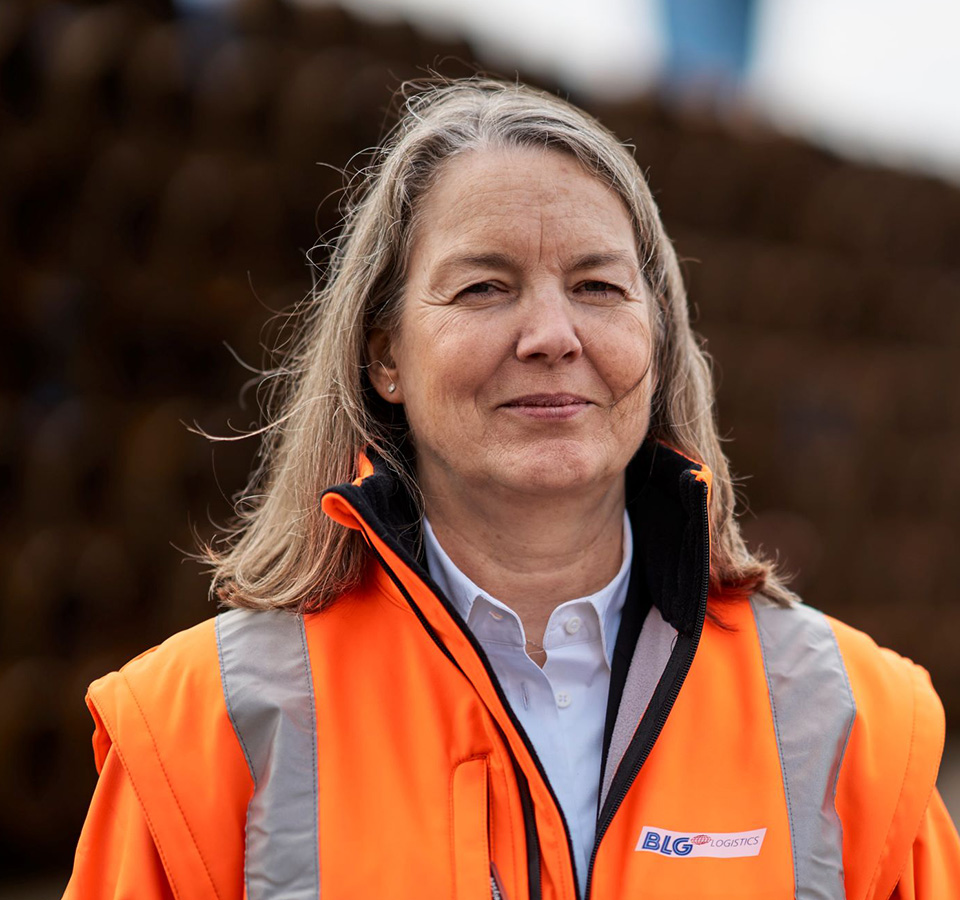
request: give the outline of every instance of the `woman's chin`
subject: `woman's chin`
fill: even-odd
[[[615,479],[622,474],[623,468],[606,459],[606,455],[601,448],[562,444],[558,445],[533,448],[513,454],[507,459],[496,481],[520,493],[546,496],[567,494],[594,489],[603,490]]]

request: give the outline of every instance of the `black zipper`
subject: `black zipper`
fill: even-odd
[[[594,845],[588,866],[588,875],[584,898],[589,900],[594,865],[601,841],[658,738],[680,691],[691,666],[698,646],[706,611],[709,582],[709,552],[704,553],[697,617],[692,635],[680,636],[651,699],[650,706],[658,703],[657,714],[651,722],[645,714],[618,768],[598,821]],[[701,490],[701,504],[704,545],[709,548],[708,488],[704,484]],[[577,900],[582,900],[577,889]],[[662,693],[660,688],[669,684]]]

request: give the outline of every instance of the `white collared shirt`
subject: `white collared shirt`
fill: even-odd
[[[557,797],[570,830],[581,892],[585,892],[587,869],[595,837],[603,735],[613,652],[627,591],[632,557],[632,534],[628,516],[624,512],[622,565],[613,580],[598,592],[586,597],[568,601],[555,608],[548,621],[543,642],[548,657],[542,669],[525,653],[526,638],[521,620],[513,610],[478,587],[454,565],[439,543],[428,521],[424,517],[424,540],[427,563],[431,577],[460,614],[482,646],[515,713],[531,741]]]

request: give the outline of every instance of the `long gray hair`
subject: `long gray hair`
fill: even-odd
[[[709,511],[711,530],[711,580],[715,592],[759,591],[782,605],[794,598],[768,562],[757,558],[746,548],[734,516],[735,495],[728,464],[721,448],[714,415],[714,390],[709,364],[690,326],[686,294],[676,256],[646,182],[630,151],[593,118],[557,97],[517,84],[475,78],[417,85],[407,92],[401,119],[358,182],[322,285],[312,293],[303,311],[301,337],[285,368],[263,436],[262,462],[237,505],[237,519],[231,531],[203,549],[214,575],[212,589],[227,606],[316,610],[359,583],[369,559],[361,536],[325,517],[317,499],[324,488],[355,479],[358,454],[370,447],[406,479],[415,500],[419,494],[401,455],[397,423],[388,419],[369,387],[367,342],[372,328],[392,329],[398,320],[417,209],[445,162],[466,151],[521,146],[553,149],[568,154],[621,197],[632,218],[643,274],[658,304],[654,333],[657,380],[648,435],[707,465],[713,472]]]

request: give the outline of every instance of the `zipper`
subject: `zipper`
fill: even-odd
[[[542,900],[542,889],[540,873],[540,845],[533,803],[526,777],[512,750],[499,722],[493,717],[514,770],[520,796],[524,827],[528,868],[528,900]],[[541,763],[515,715],[484,655],[477,652],[511,722],[527,748],[558,811],[565,833],[569,856],[573,870],[575,890],[578,882],[569,828],[553,790],[547,779]],[[404,597],[428,634],[459,672],[469,681],[456,659],[437,634],[404,585],[371,541],[367,540],[368,546],[375,555],[383,568]],[[476,646],[473,636],[467,632],[470,642]],[[492,877],[491,890],[498,887]]]
[[[666,695],[650,728],[644,728],[646,717],[642,718],[636,733],[624,755],[601,814],[589,863],[586,887],[583,897],[589,900],[594,866],[601,840],[647,759],[665,724],[690,669],[698,646],[706,611],[709,582],[709,551],[704,556],[697,616],[693,634],[684,641],[685,646],[681,648],[680,639],[661,677],[670,669],[678,666]],[[705,483],[701,488],[701,505],[704,545],[709,547],[708,491]],[[578,888],[576,900],[581,900]],[[626,770],[626,778],[619,777]],[[656,690],[650,704],[656,697]]]
[[[575,900],[589,900],[594,865],[601,840],[656,742],[689,671],[697,648],[705,616],[709,583],[709,526],[708,493],[706,484],[697,481],[701,491],[701,516],[704,552],[701,575],[701,587],[694,633],[686,640],[680,639],[661,677],[662,684],[668,669],[676,668],[669,690],[650,729],[644,729],[644,717],[622,760],[600,819],[588,867],[586,891],[581,896],[570,830],[559,802],[528,736],[520,724],[484,654],[469,629],[464,629],[464,633],[476,652],[516,732],[523,742],[548,792],[563,826],[572,873]],[[499,724],[494,718],[515,772],[523,814],[528,866],[528,900],[542,900],[539,834],[536,827],[535,814],[527,780]],[[468,678],[451,652],[437,634],[405,586],[364,532],[365,541],[434,642],[463,676]],[[385,535],[379,535],[402,560],[407,554]],[[450,604],[426,582],[424,583],[446,608]],[[492,896],[496,898],[499,887],[491,877]],[[618,777],[623,770],[629,772],[625,778]]]

